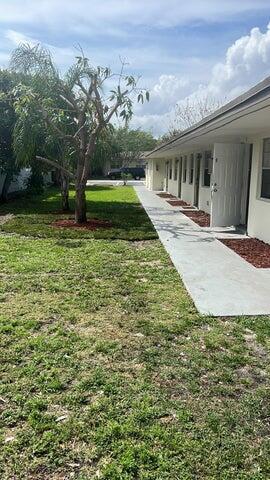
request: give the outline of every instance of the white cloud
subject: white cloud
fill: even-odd
[[[28,43],[32,46],[39,42],[36,42],[38,41],[31,38],[21,33],[10,29],[5,32],[5,37],[9,40],[16,46],[17,46],[22,43]]]
[[[223,100],[230,100],[243,92],[270,74],[270,23],[265,33],[258,28],[253,28],[249,35],[244,36],[235,41],[235,43],[229,47],[226,53],[224,62],[219,62],[212,67],[211,75],[207,83],[198,83],[195,89],[187,95],[181,95],[181,78],[177,78],[167,75],[152,88],[151,93],[151,102],[146,113],[141,110],[134,120],[135,124],[147,128],[152,128],[155,134],[161,133],[167,130],[173,117],[173,103],[185,103],[187,99],[207,97]],[[167,102],[167,110],[163,111],[159,117],[155,116],[156,111],[156,107],[151,105],[155,102],[159,103],[162,98],[162,105]],[[175,82],[175,88],[171,87]]]
[[[209,85],[209,89],[219,95],[225,92],[230,96],[237,94],[247,87],[257,82],[270,73],[270,24],[265,33],[261,32],[259,28],[253,28],[249,35],[240,38],[227,50],[225,62],[216,64],[213,70],[212,78]]]
[[[270,56],[270,26],[264,33],[258,28],[253,28],[249,34],[242,37],[229,47],[223,60],[212,59],[198,44],[198,57],[187,56],[187,52],[177,51],[168,44],[164,45],[157,33],[164,27],[171,27],[206,22],[217,22],[232,19],[237,15],[269,8],[269,0],[248,0],[219,2],[215,0],[191,0],[184,2],[175,0],[147,0],[121,0],[79,0],[75,2],[60,0],[24,0],[23,9],[21,0],[5,1],[5,8],[1,8],[0,27],[8,24],[9,29],[5,31],[0,54],[0,60],[6,64],[7,52],[20,43],[26,41],[31,44],[38,42],[37,33],[30,35],[33,27],[43,35],[41,39],[46,38],[46,42],[60,68],[64,68],[72,62],[76,53],[71,43],[72,35],[82,34],[87,40],[85,51],[86,55],[97,63],[104,65],[110,64],[115,71],[118,66],[118,55],[127,58],[130,64],[129,71],[143,73],[141,84],[151,90],[151,102],[142,106],[136,106],[134,124],[152,128],[156,134],[167,130],[175,103],[183,101],[191,95],[211,95],[229,99],[239,94],[269,74]],[[136,32],[140,36],[140,26],[145,26],[148,33],[143,49],[136,38],[128,39]],[[120,44],[102,40],[109,34],[122,40]],[[155,28],[156,41],[151,38],[151,30]],[[58,47],[54,45],[55,41],[52,32],[56,33]],[[60,36],[61,28],[65,35]],[[134,30],[129,26],[136,26]],[[90,41],[91,36],[95,41]],[[14,29],[9,28],[15,25]]]
[[[65,66],[65,65],[69,66],[72,61],[73,61],[76,54],[74,49],[57,47],[48,43],[43,43],[44,46],[48,48],[51,52],[53,56],[56,63]],[[5,38],[8,40],[16,47],[22,43],[28,43],[31,47],[41,42],[37,39],[14,30],[9,29],[5,33]]]
[[[155,115],[160,115],[167,112],[170,108],[174,107],[177,98],[182,98],[190,92],[190,82],[188,78],[182,77],[178,77],[174,75],[166,75],[164,74],[159,77],[158,83],[155,84],[151,90],[151,100],[149,104],[139,105],[136,110],[138,113],[143,112],[147,114],[148,112]]]

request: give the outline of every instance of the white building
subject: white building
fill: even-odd
[[[150,190],[165,191],[210,214],[212,227],[220,227],[236,225],[246,226],[248,235],[270,243],[270,76],[250,90],[224,106],[197,124],[179,134],[149,153],[146,157],[147,166],[146,171],[146,185]]]

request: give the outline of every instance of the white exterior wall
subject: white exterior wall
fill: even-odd
[[[150,190],[152,190],[152,160],[148,160],[146,164],[145,173],[145,183],[146,187]]]
[[[174,180],[174,171],[176,158],[172,159],[172,178],[170,179],[168,174],[168,187],[167,192],[177,197],[179,193],[180,157],[187,155],[187,178],[185,184],[183,181],[183,168],[184,162],[182,159],[181,178],[181,199],[192,205],[194,204],[195,196],[195,189],[196,159],[196,155],[204,152],[198,151],[180,152],[177,158],[179,159],[178,165],[177,178],[178,179]],[[166,159],[149,160],[146,173],[146,187],[151,190],[165,190],[166,176],[166,164],[168,161],[168,170],[169,168],[171,159],[166,158]],[[211,188],[203,186],[203,157],[202,155],[199,186],[199,201],[198,208],[210,214],[211,206]],[[190,165],[189,161],[191,152],[194,154],[194,168],[193,183],[189,184],[189,169]],[[156,165],[158,166],[158,170],[156,169]]]
[[[178,196],[178,180],[173,180],[173,179],[168,181],[168,192],[173,195],[176,196]]]
[[[164,189],[164,185],[165,167],[165,163],[161,160],[157,159],[153,161],[153,190],[159,191],[163,191]]]
[[[270,199],[260,199],[261,183],[262,157],[263,149],[263,138],[270,137],[270,130],[268,135],[261,136],[249,140],[253,145],[252,164],[251,173],[250,194],[248,220],[248,234],[265,242],[270,243]]]
[[[181,199],[190,204],[193,205],[194,201],[194,186],[193,184],[189,184],[188,179],[187,177],[187,181],[184,183],[182,183]]]
[[[174,175],[176,159],[173,159],[172,162],[172,179],[168,179],[168,193],[169,193],[177,197],[178,195],[179,176],[179,162],[178,165],[177,174],[177,178],[178,179],[174,180]]]
[[[211,206],[211,188],[203,185],[204,167],[204,151],[197,150],[197,151],[192,152],[194,155],[194,175],[193,184],[189,183],[190,158],[190,152],[182,155],[187,155],[187,178],[184,184],[182,180],[182,188],[181,199],[193,205],[195,201],[195,180],[196,174],[197,162],[196,158],[198,154],[202,154],[201,163],[199,185],[199,197],[198,208],[203,211],[210,214]]]
[[[149,160],[147,163],[146,173],[146,177],[145,184],[146,182],[146,187],[150,190],[162,191],[164,187],[165,166],[165,162],[161,160]]]
[[[209,187],[202,186],[202,170],[201,173],[200,185],[199,196],[199,209],[205,212],[210,214],[211,210],[211,188]]]

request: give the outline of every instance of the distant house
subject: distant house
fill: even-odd
[[[210,214],[212,227],[221,227],[239,225],[245,226],[248,234],[270,244],[270,76],[245,93],[224,106],[195,125],[179,134],[146,155],[146,186],[151,190],[166,191]]]

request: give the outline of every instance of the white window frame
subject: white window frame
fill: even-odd
[[[208,159],[208,162],[211,161],[213,162],[212,153],[210,150],[206,150],[208,151],[204,151],[203,156],[203,160],[202,164],[203,166],[202,171],[201,186],[204,188],[210,188],[211,186],[211,177],[213,165],[212,164],[212,168],[210,170],[210,185],[205,185],[204,179],[205,171],[205,165],[206,159]],[[207,157],[206,154],[208,154],[209,152],[211,156],[207,158]],[[209,170],[209,165],[208,167],[208,172]]]

